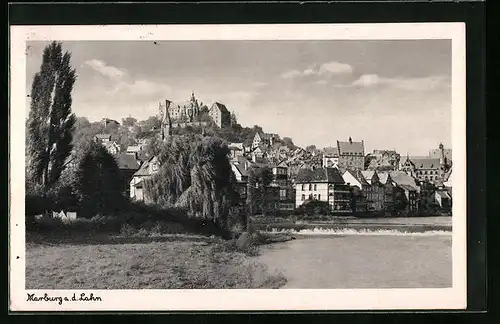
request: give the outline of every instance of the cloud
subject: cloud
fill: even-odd
[[[375,74],[365,74],[367,75],[362,75],[359,79],[355,80],[352,84],[352,86],[368,87],[372,87],[380,84],[381,83],[381,79]]]
[[[336,75],[349,75],[353,72],[353,68],[348,64],[333,61],[327,62],[320,65],[315,64],[301,71],[297,70],[291,70],[283,73],[280,77],[287,79],[291,79],[301,77],[328,77]]]
[[[100,60],[94,59],[86,61],[83,63],[88,66],[97,72],[113,80],[117,80],[127,76],[129,72],[125,69],[121,69],[113,66],[108,65],[104,62]]]
[[[291,71],[287,71],[281,74],[281,77],[287,79],[292,79],[298,77],[302,75],[302,72],[297,70],[289,70]]]
[[[448,77],[442,76],[435,76],[415,78],[387,78],[381,77],[375,74],[365,74],[353,82],[352,82],[351,86],[356,87],[366,87],[364,88],[379,86],[387,86],[408,91],[431,91],[437,89],[445,88],[451,85]]]
[[[340,63],[341,62],[331,61],[333,62],[328,62],[321,65],[318,70],[318,74],[322,75],[343,74],[350,74],[353,72],[353,68],[348,64]]]

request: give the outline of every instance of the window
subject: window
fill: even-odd
[[[302,197],[302,201],[306,200],[305,199],[305,195],[303,193],[301,199]]]
[[[317,185],[315,183],[314,185],[314,191],[318,190],[317,189]]]
[[[312,196],[313,198],[312,194],[309,194],[309,200],[312,200]]]
[[[301,189],[303,192],[305,190],[305,186],[306,185],[302,184]]]
[[[309,184],[309,191],[313,190],[312,189],[312,184]]]
[[[321,194],[318,194],[318,200],[321,200]]]
[[[314,194],[314,198],[316,201],[317,197],[317,194]]]

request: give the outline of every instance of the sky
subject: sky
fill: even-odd
[[[130,115],[140,121],[158,113],[158,102],[167,99],[175,102],[189,100],[192,90],[200,101],[208,105],[216,101],[225,104],[243,126],[261,125],[265,131],[291,137],[297,145],[304,147],[313,144],[319,148],[335,145],[337,140],[364,141],[366,154],[375,149],[394,149],[403,155],[426,155],[441,142],[447,147],[451,147],[451,40],[371,40],[272,41],[63,41],[63,50],[70,52],[77,77],[74,89],[72,111],[94,122],[105,117],[119,120]],[[27,69],[26,88],[29,94],[34,74],[39,71],[44,47],[49,43],[40,41],[27,42]],[[26,98],[26,114],[29,110],[29,98]]]

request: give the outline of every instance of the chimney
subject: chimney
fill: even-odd
[[[353,138],[349,137],[349,143],[352,144],[352,139]]]

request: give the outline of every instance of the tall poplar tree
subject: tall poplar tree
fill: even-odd
[[[75,115],[71,112],[72,98],[71,94],[76,78],[76,74],[70,63],[72,55],[66,51],[63,55],[61,43],[53,42],[44,49],[40,70],[34,77],[31,92],[31,103],[28,122],[28,139],[27,144],[29,180],[35,183],[40,184],[46,189],[57,181],[63,169],[64,162],[71,152],[72,133],[75,122]]]

